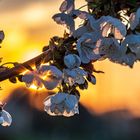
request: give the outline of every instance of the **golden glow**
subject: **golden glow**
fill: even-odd
[[[35,84],[32,84],[29,88],[29,89],[34,90],[40,91],[44,89],[44,86],[38,88]]]
[[[34,57],[34,55],[38,55],[41,51],[43,46],[47,44],[50,37],[54,35],[63,35],[63,27],[55,23],[51,18],[54,13],[58,12],[59,5],[63,0],[58,0],[54,2],[49,2],[46,0],[46,2],[40,1],[39,3],[35,1],[31,4],[18,9],[18,8],[12,11],[7,9],[0,13],[1,20],[0,24],[0,28],[4,30],[5,34],[5,39],[0,50],[0,57],[3,56],[3,63],[9,61],[16,62],[22,62]],[[97,85],[90,85],[88,90],[81,91],[81,95],[80,102],[87,108],[91,111],[98,113],[103,113],[107,111],[115,110],[120,109],[127,109],[136,115],[140,116],[140,107],[139,103],[140,97],[140,63],[136,63],[133,69],[115,64],[112,63],[107,60],[95,63],[95,69],[101,70],[105,72],[105,74],[96,74],[97,81]],[[0,100],[4,100],[8,98],[9,94],[16,88],[20,86],[25,86],[24,83],[13,84],[8,81],[1,82],[0,86],[4,89],[0,91]],[[77,5],[84,5],[81,0],[76,0]],[[43,94],[44,97],[40,97],[42,100],[35,102],[42,104],[43,98],[47,96]],[[34,91],[35,86],[33,86],[31,90]],[[35,99],[39,98],[32,98],[33,103]],[[8,1],[4,4],[8,4]]]

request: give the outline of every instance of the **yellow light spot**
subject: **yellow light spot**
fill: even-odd
[[[38,88],[35,84],[32,84],[29,88],[29,89],[34,90],[40,91],[41,90],[45,89],[44,86]]]

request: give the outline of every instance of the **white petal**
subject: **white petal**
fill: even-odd
[[[60,82],[61,84],[61,79],[58,79],[52,76],[48,77],[47,76],[47,80],[42,80],[42,82],[45,88],[49,90],[52,90],[57,87]]]
[[[4,121],[3,122],[1,125],[4,126],[10,126],[12,122],[12,117],[11,116],[7,111],[3,110],[2,111],[1,117],[2,117]]]
[[[54,95],[51,97],[51,103],[56,104],[58,104],[64,101],[67,95],[68,94],[62,93],[58,93]]]
[[[75,24],[73,19],[72,16],[68,15],[64,13],[57,13],[59,14],[55,14],[52,18],[53,18],[56,23],[57,21],[57,24],[61,24],[61,25],[65,24],[70,31],[73,32],[75,29]]]
[[[32,84],[35,76],[32,72],[29,72],[25,74],[22,76],[22,81],[26,83],[27,84]]]
[[[64,57],[64,61],[65,65],[69,68],[79,67],[81,64],[81,60],[79,56],[74,54],[70,54]]]
[[[70,110],[73,109],[78,102],[78,101],[75,95],[67,95],[65,102],[67,106]]]
[[[108,24],[112,25],[114,27],[111,29],[111,33],[113,33],[116,39],[121,39],[126,36],[126,32],[127,33],[125,25],[121,22],[122,21],[116,18],[114,18],[110,16],[103,16],[99,19],[98,23],[99,22],[101,30],[104,30],[104,27]],[[107,27],[106,29],[105,27],[105,31],[109,31],[110,30],[108,26]]]
[[[48,107],[51,106],[51,96],[48,96],[44,101],[44,105]]]

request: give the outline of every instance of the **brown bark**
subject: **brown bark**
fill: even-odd
[[[0,82],[10,78],[18,75],[26,70],[27,70],[26,67],[27,66],[32,66],[36,64],[34,63],[38,61],[42,58],[45,58],[45,62],[47,62],[51,59],[52,55],[52,54],[51,50],[48,50],[46,51],[32,59],[29,60],[23,63],[19,64],[12,68],[11,69],[7,69],[1,72],[0,73]]]

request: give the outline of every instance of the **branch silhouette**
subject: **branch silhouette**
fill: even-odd
[[[31,66],[36,64],[34,63],[38,61],[42,58],[45,58],[45,62],[47,62],[51,59],[52,55],[51,56],[52,52],[50,49],[37,56],[27,61],[17,65],[14,67],[9,69],[3,70],[5,71],[0,72],[0,82],[10,78],[18,75],[26,70],[27,70],[26,67],[27,66]]]
[[[22,73],[26,70],[27,70],[26,67],[30,66],[34,66],[36,62],[40,61],[40,59],[44,59],[45,64],[46,63],[48,62],[52,59],[53,55],[52,56],[53,52],[54,51],[58,51],[54,49],[52,50],[53,49],[49,49],[45,51],[39,55],[25,62],[17,64],[17,65],[12,68],[4,70],[5,71],[0,72],[0,82],[1,82],[5,80],[18,75]],[[76,41],[78,39],[76,39],[72,36],[67,38],[66,38],[62,44],[61,46],[63,47],[63,46],[72,41]]]

